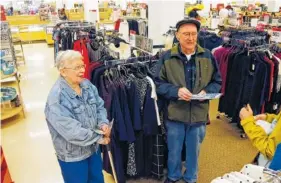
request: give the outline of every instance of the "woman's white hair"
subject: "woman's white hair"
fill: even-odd
[[[72,50],[65,50],[67,51],[62,51],[58,52],[57,56],[56,57],[56,66],[58,70],[65,68],[66,66],[67,65],[76,60],[84,59],[83,58],[83,57],[80,52]]]

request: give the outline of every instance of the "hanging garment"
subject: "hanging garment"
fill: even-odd
[[[123,21],[122,23],[121,21],[119,28],[119,32],[121,35],[120,37],[126,41],[127,42],[129,42],[129,23],[127,21]]]
[[[86,44],[87,48],[90,62],[92,62],[99,61],[103,54],[104,50],[101,46],[96,50],[93,49],[89,42],[87,43]]]
[[[119,31],[121,20],[122,19],[118,19],[115,23],[114,29],[115,31]]]
[[[129,33],[135,34],[139,35],[139,31],[138,22],[135,20],[127,20],[129,24]]]
[[[78,40],[74,42],[73,50],[78,51],[82,54],[83,58],[83,61],[86,67],[85,66],[85,71],[84,76],[85,78],[90,80],[90,73],[89,75],[90,64],[88,52],[86,44],[84,40]]]
[[[139,35],[143,36],[147,36],[146,29],[146,22],[142,20],[139,20],[138,23]]]

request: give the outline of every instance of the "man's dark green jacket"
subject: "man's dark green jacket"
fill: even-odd
[[[183,54],[179,45],[177,43],[172,49],[167,51],[160,59],[158,63],[158,67],[155,79],[155,81],[157,88],[157,93],[165,98],[168,102],[168,119],[175,121],[188,123],[197,122],[207,122],[208,119],[209,101],[201,101],[193,100],[189,102],[181,100],[179,100],[178,94],[178,90],[182,87],[188,87],[187,69],[186,65],[187,61],[186,55]],[[220,91],[222,82],[221,78],[216,61],[210,51],[201,47],[198,44],[196,50],[194,58],[196,67],[195,80],[194,85],[192,89],[191,93],[198,94],[201,90],[205,90],[208,93],[217,93]]]

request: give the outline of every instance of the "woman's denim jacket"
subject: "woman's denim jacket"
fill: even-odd
[[[98,148],[97,140],[101,140],[102,136],[94,132],[94,129],[99,129],[103,124],[108,124],[107,113],[104,107],[104,101],[99,97],[98,92],[95,86],[85,79],[80,85],[82,90],[82,95],[80,96],[69,86],[63,77],[59,77],[59,78],[51,90],[49,94],[45,108],[45,113],[46,119],[57,155],[60,160],[67,162],[80,161],[85,159],[92,155]]]

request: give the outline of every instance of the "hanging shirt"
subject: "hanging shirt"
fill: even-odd
[[[139,20],[138,23],[139,35],[144,36],[148,35],[146,33],[146,22],[142,20]]]
[[[279,69],[277,83],[277,92],[279,92],[281,88],[281,60],[277,57],[274,55],[274,57],[279,63]]]
[[[144,19],[148,18],[146,16],[146,9],[142,8],[140,11],[140,17]]]
[[[84,63],[86,65],[85,69],[84,78],[91,80],[90,79],[89,68],[90,64],[88,52],[87,47],[84,41],[82,40],[78,40],[74,42],[74,45],[73,50],[78,51],[82,54]]]
[[[146,76],[146,78],[149,82],[151,86],[152,89],[151,94],[151,98],[153,98],[154,102],[156,114],[158,127],[159,126],[161,125],[160,119],[159,112],[159,111],[157,103],[157,99],[156,86],[152,79],[150,77]]]
[[[119,33],[122,34],[121,37],[123,39],[127,42],[129,42],[129,25],[127,21],[124,21],[120,23],[119,29]]]

